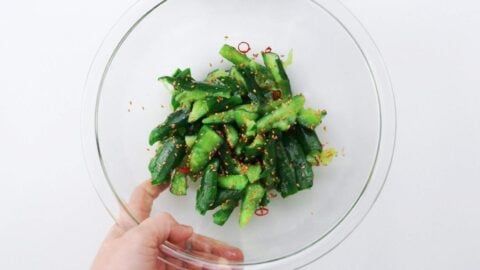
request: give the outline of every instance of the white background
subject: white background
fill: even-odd
[[[480,2],[471,0],[344,0],[345,5],[351,9],[369,30],[383,54],[390,71],[397,99],[398,119],[398,142],[391,173],[383,192],[373,209],[356,231],[340,246],[307,269],[479,269],[480,257]],[[87,269],[104,235],[112,222],[92,189],[82,158],[79,123],[83,83],[90,63],[105,34],[123,12],[134,0],[86,0],[80,1],[48,0],[2,1],[0,8],[0,269]]]

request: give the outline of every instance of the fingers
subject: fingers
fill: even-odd
[[[158,249],[159,246],[168,239],[173,226],[175,226],[177,223],[172,216],[166,213],[161,213],[161,214],[148,218],[141,223],[136,227],[126,232],[124,236],[133,238],[136,243],[154,249]]]
[[[232,270],[232,267],[231,267],[227,265],[229,261],[224,258],[221,258],[215,255],[208,253],[196,252],[198,251],[194,251],[190,254],[196,258],[199,258],[204,260],[210,262],[210,264],[208,264],[200,262],[184,262],[184,264],[188,270]]]
[[[169,214],[164,213],[149,218],[152,208],[153,202],[159,195],[163,191],[168,187],[168,184],[157,186],[151,185],[150,181],[146,181],[135,188],[130,198],[128,205],[129,213],[140,223],[137,227],[130,216],[124,210],[120,216],[120,226],[114,226],[111,233],[112,237],[116,238],[122,235],[133,239],[138,244],[158,251],[161,244],[167,241],[177,246],[181,249],[186,249],[189,245],[192,255],[201,257],[207,260],[225,263],[229,261],[234,262],[241,262],[245,259],[243,253],[240,249],[211,238],[193,233],[193,229],[189,226],[181,225]],[[186,266],[180,262],[167,256],[164,268],[169,269],[168,264],[178,266]],[[187,269],[198,269],[192,265],[188,265]]]
[[[184,263],[179,259],[174,258],[170,257],[165,258],[166,262],[165,261],[166,269],[169,270],[176,270],[185,269],[184,267]]]
[[[167,184],[156,186],[151,185],[150,180],[147,180],[138,185],[130,196],[130,200],[128,204],[124,203],[125,208],[120,206],[120,213],[117,222],[113,227],[107,238],[117,238],[121,236],[125,232],[135,227],[144,220],[149,217],[151,210],[153,202],[159,195],[159,194],[169,186]]]
[[[173,244],[180,243],[187,241],[193,234],[193,230],[190,226],[179,224],[170,214],[166,213],[162,213],[155,216],[148,218],[141,223],[136,227],[127,232],[126,234],[132,235],[145,241],[148,242],[151,247],[158,249],[159,246],[167,240]],[[148,240],[154,240],[149,242]]]
[[[168,187],[168,183],[162,184],[164,185],[155,186],[150,183],[150,179],[141,184],[136,187],[131,196],[128,205],[128,209],[136,220],[139,222],[141,222],[149,217],[152,209],[153,202],[159,195],[163,191]]]
[[[243,262],[244,258],[243,252],[238,248],[229,245],[220,241],[201,235],[197,234],[193,234],[193,236],[189,239],[189,243],[193,252],[197,252],[201,254],[207,254],[209,253],[214,255],[219,257],[225,259],[229,261],[238,262]]]
[[[149,217],[151,212],[153,202],[159,195],[162,192],[168,187],[168,183],[162,184],[164,185],[155,186],[150,183],[150,179],[137,186],[132,194],[128,205],[131,212],[137,220],[137,221],[141,222]],[[193,230],[190,226],[182,225],[173,226],[170,234],[168,238],[168,241],[174,244],[178,244],[184,242],[193,234]],[[168,214],[170,220],[175,224],[179,224]]]
[[[180,270],[186,269],[182,266],[184,266],[183,262],[180,260],[170,257],[162,252],[161,250],[157,258],[159,261],[160,262],[159,267],[157,270],[167,270],[171,269]]]
[[[125,231],[130,229],[136,226],[137,222],[141,222],[149,217],[154,200],[158,197],[161,192],[165,190],[169,186],[166,184],[155,186],[151,185],[150,180],[148,180],[143,182],[135,188],[130,197],[129,203],[125,205],[128,210],[128,213],[122,206],[118,222],[119,226]],[[133,221],[132,216],[134,219]]]
[[[182,243],[186,241],[193,235],[193,231],[192,227],[185,225],[178,224],[172,228],[172,230],[168,238],[168,241],[173,244],[178,244]]]
[[[124,229],[117,224],[115,224],[109,231],[104,241],[107,242],[114,239],[118,238],[123,235],[124,231],[125,233]]]

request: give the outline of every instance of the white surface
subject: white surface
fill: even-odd
[[[377,42],[389,67],[397,98],[398,120],[398,143],[391,174],[382,194],[369,215],[353,234],[335,250],[307,269],[477,269],[480,262],[480,195],[480,75],[480,36],[478,32],[480,25],[480,4],[474,1],[392,0],[344,0],[345,4],[359,17]],[[0,269],[87,269],[111,221],[92,189],[83,162],[80,144],[79,119],[83,83],[91,60],[104,35],[133,0],[73,1],[48,0],[44,1],[1,1],[0,6],[0,214]]]

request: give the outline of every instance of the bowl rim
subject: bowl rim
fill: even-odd
[[[295,269],[303,267],[317,260],[327,254],[346,239],[362,221],[371,209],[380,194],[388,175],[393,158],[396,139],[396,111],[395,98],[389,74],[379,50],[369,33],[356,17],[340,2],[336,0],[305,0],[314,4],[330,15],[348,34],[354,42],[361,53],[369,69],[376,91],[379,110],[379,136],[376,156],[368,179],[359,196],[347,212],[328,232],[311,244],[289,255],[267,261],[250,263],[223,263],[219,265],[228,265],[234,268],[248,266],[248,269],[274,268],[279,266]],[[97,117],[98,103],[106,74],[118,50],[138,24],[153,11],[168,1],[176,0],[139,0],[127,10],[110,30],[97,51],[90,67],[84,87],[83,104],[81,119],[82,145],[84,160],[88,170],[92,184],[100,200],[114,221],[121,208],[130,215],[133,221],[137,222],[125,206],[121,198],[117,195],[106,174],[103,164],[97,134]],[[219,264],[201,259],[175,249],[173,245],[166,243],[161,248],[166,254],[194,264],[200,263],[205,266],[215,267]],[[321,240],[323,245],[318,245]]]

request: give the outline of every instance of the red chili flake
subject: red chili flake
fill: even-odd
[[[180,173],[182,173],[186,174],[190,173],[190,169],[187,167],[181,167],[177,169]]]
[[[255,212],[255,214],[258,216],[264,216],[268,214],[269,212],[269,210],[265,207],[262,207],[258,208]]]
[[[272,50],[272,48],[271,47],[267,47],[264,52],[266,53],[270,53]]]
[[[281,98],[282,96],[282,92],[279,90],[273,90],[272,92],[272,96],[273,100],[277,100]]]
[[[239,43],[237,47],[238,51],[245,54],[249,52],[251,49],[250,45],[249,44],[249,43],[243,41]],[[246,45],[246,49],[245,47]]]
[[[256,58],[260,55],[257,53],[253,53],[253,57]]]

